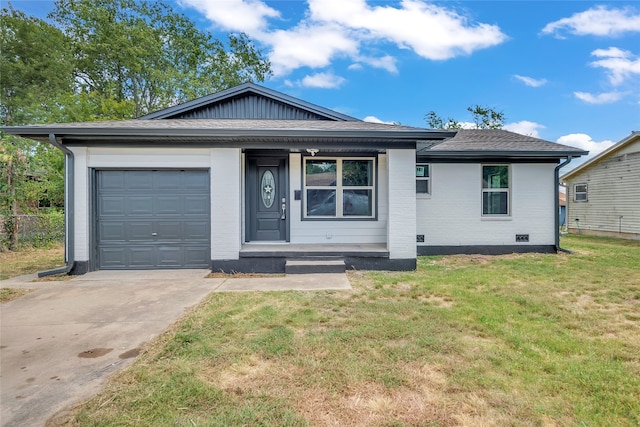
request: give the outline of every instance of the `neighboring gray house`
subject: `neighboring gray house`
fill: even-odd
[[[592,159],[569,172],[561,178],[567,188],[567,224],[569,232],[594,235],[618,237],[632,239],[640,239],[640,132],[634,131],[627,137]]]
[[[65,152],[67,161],[67,268],[74,274],[100,269],[210,268],[215,271],[285,272],[288,259],[343,258],[348,268],[402,270],[415,269],[417,254],[534,252],[558,250],[558,170],[569,158],[586,154],[581,150],[501,130],[437,130],[363,122],[340,113],[249,83],[132,120],[7,127],[6,132],[49,143]]]

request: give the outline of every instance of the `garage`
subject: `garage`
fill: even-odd
[[[95,170],[95,216],[96,268],[103,269],[210,268],[210,179],[208,170]]]

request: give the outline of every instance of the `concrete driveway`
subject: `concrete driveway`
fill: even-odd
[[[0,281],[0,287],[19,287],[36,290],[15,300],[0,305],[0,426],[40,426],[57,413],[93,396],[104,386],[110,374],[124,367],[134,359],[147,342],[159,335],[210,292],[294,290],[351,290],[346,274],[294,275],[282,277],[248,278],[205,278],[209,270],[160,270],[156,271],[99,271],[76,277],[66,282],[29,282],[34,276]]]

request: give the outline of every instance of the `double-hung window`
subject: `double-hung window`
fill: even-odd
[[[588,185],[584,183],[580,183],[582,184],[575,184],[574,187],[574,201],[579,202],[584,202],[588,201]]]
[[[327,158],[310,157],[304,159],[304,218],[375,218],[375,197],[375,158]]]
[[[482,165],[482,216],[510,216],[510,169],[509,165]]]
[[[430,168],[429,164],[418,163],[416,166],[416,194],[431,194]]]

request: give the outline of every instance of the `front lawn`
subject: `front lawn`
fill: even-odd
[[[562,245],[575,253],[558,255],[458,256],[420,258],[418,272],[388,273],[349,272],[354,291],[326,292],[220,293],[212,294],[189,315],[146,349],[133,366],[116,376],[104,392],[78,409],[67,423],[79,425],[133,425],[370,426],[537,425],[640,425],[640,242],[570,236],[563,238]]]
[[[64,266],[64,246],[59,244],[48,248],[34,248],[30,247],[17,251],[0,251],[0,280],[2,280],[17,276],[29,274]]]

